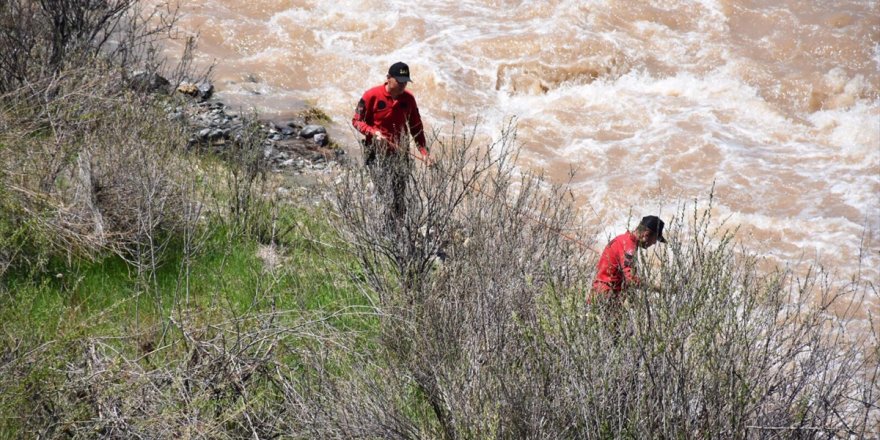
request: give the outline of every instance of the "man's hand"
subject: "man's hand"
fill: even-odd
[[[436,162],[433,156],[431,156],[429,152],[426,148],[423,147],[418,149],[420,154],[419,159],[424,162],[426,166],[431,167],[435,166]]]

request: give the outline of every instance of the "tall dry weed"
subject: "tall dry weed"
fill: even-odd
[[[179,4],[173,1],[161,2],[150,5],[139,0],[82,1],[78,0],[6,0],[0,8],[0,50],[4,55],[0,60],[0,95],[54,76],[65,70],[77,69],[90,66],[97,60],[117,68],[129,71],[144,71],[150,74],[160,71],[165,62],[158,52],[160,42],[174,36]]]
[[[36,91],[52,89],[58,92],[56,96],[42,100],[36,95],[7,99],[2,116],[10,128],[3,136],[3,177],[8,197],[14,197],[21,210],[21,222],[27,222],[41,235],[54,237],[52,244],[56,252],[68,251],[82,256],[104,249],[110,249],[123,255],[130,254],[134,247],[154,239],[157,233],[176,230],[187,219],[180,218],[186,200],[183,191],[185,181],[191,174],[184,150],[187,140],[183,125],[169,120],[161,107],[136,94],[118,91],[115,76],[100,69],[86,69],[61,75]]]
[[[155,264],[164,241],[193,215],[184,192],[191,191],[193,173],[183,150],[187,142],[182,124],[168,119],[159,98],[132,91],[138,83],[162,70],[172,70],[180,78],[191,75],[192,40],[187,44],[183,59],[170,69],[159,51],[159,43],[173,35],[178,12],[175,3],[162,1],[149,7],[139,0],[116,0],[105,2],[87,2],[60,0],[12,0],[0,6],[0,48],[4,54],[0,63],[0,159],[0,179],[7,190],[2,194],[3,226],[11,232],[4,244],[15,257],[4,257],[4,268],[14,266],[39,270],[51,256],[90,257],[108,249],[142,265],[144,254]]]
[[[573,236],[578,218],[564,190],[551,188],[539,178],[515,172],[515,133],[507,130],[496,145],[477,149],[468,135],[437,141],[433,149],[442,155],[438,168],[423,168],[399,160],[408,176],[405,215],[396,216],[381,177],[358,168],[341,178],[337,195],[341,232],[352,242],[366,284],[376,293],[375,312],[381,318],[382,334],[376,350],[349,374],[334,378],[333,398],[317,399],[309,410],[326,415],[315,423],[323,436],[338,438],[582,438],[656,437],[787,438],[875,436],[878,417],[877,336],[846,333],[847,317],[828,314],[829,304],[865,295],[864,284],[838,291],[815,273],[799,280],[786,270],[764,275],[745,250],[737,247],[733,234],[714,227],[707,211],[681,212],[671,222],[670,244],[643,258],[644,287],[630,291],[624,308],[610,310],[603,304],[587,305],[586,296],[595,260]]]

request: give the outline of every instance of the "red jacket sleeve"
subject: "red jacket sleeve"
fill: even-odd
[[[640,281],[635,273],[633,266],[635,257],[636,249],[628,249],[624,248],[620,255],[621,259],[619,263],[624,276],[624,285],[628,285],[639,286]]]
[[[373,117],[372,113],[373,105],[373,99],[368,93],[363,95],[358,104],[352,120],[352,124],[362,135],[371,136],[376,134],[378,130],[372,126],[373,122]]]
[[[414,97],[412,100],[412,109],[409,120],[409,126],[410,132],[416,143],[419,150],[423,155],[427,155],[428,153],[426,145],[426,138],[424,132],[419,110]]]

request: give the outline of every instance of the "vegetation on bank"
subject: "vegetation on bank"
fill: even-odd
[[[218,153],[190,145],[187,122],[167,117],[173,96],[145,94],[131,71],[160,69],[153,43],[174,21],[143,21],[131,15],[144,13],[137,1],[115,0],[85,10],[83,5],[13,0],[0,8],[0,44],[9,56],[0,67],[0,384],[0,438],[652,438],[800,438],[878,436],[878,335],[848,327],[860,299],[878,292],[858,278],[842,288],[818,272],[800,278],[783,269],[768,275],[706,211],[684,207],[669,224],[668,245],[644,257],[641,274],[651,288],[633,291],[625,309],[584,304],[596,257],[572,237],[584,222],[566,191],[516,169],[517,142],[511,125],[493,145],[475,145],[472,131],[434,137],[435,167],[391,162],[383,167],[402,167],[409,180],[405,218],[389,217],[386,182],[358,166],[343,169],[327,193],[329,203],[313,205],[282,197],[260,159],[260,139],[247,130]],[[185,61],[170,76],[179,80],[188,74]]]

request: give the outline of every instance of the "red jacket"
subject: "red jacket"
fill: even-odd
[[[370,144],[374,135],[380,133],[389,140],[388,151],[395,151],[401,135],[407,130],[413,137],[421,153],[427,156],[426,142],[421,119],[415,98],[409,91],[405,91],[395,99],[388,93],[384,84],[372,88],[365,92],[358,104],[352,123],[357,130],[366,136],[366,144]]]
[[[600,293],[612,292],[617,295],[626,286],[631,284],[638,285],[639,280],[634,272],[633,266],[638,243],[636,236],[632,232],[628,231],[612,239],[602,253],[597,266],[597,274],[593,284],[593,291]]]

